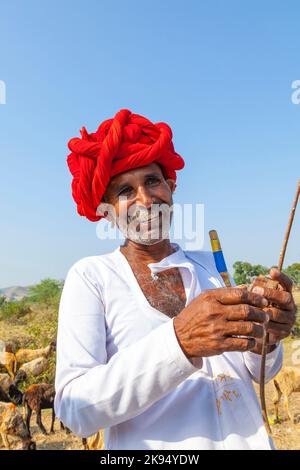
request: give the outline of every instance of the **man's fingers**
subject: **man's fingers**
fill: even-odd
[[[286,291],[291,293],[292,292],[293,282],[290,277],[287,276],[287,275],[280,271],[276,268],[272,268],[270,272],[270,274],[272,278],[273,279],[279,282],[279,283]]]
[[[228,336],[234,335],[241,336],[249,336],[255,338],[263,338],[265,333],[264,327],[262,325],[250,322],[235,322],[231,321],[229,322],[228,322],[225,328],[225,335]]]
[[[239,305],[232,305],[224,308],[226,312],[228,309],[228,313],[225,318],[229,321],[237,321],[241,320],[246,321],[251,321],[259,323],[266,323],[269,319],[269,313],[258,308],[248,304],[241,304]]]
[[[270,322],[272,321],[281,324],[285,324],[289,326],[293,325],[296,319],[296,312],[292,311],[282,310],[275,307],[269,307],[264,309],[264,312],[268,314]]]
[[[226,338],[224,341],[224,350],[228,351],[237,351],[244,352],[252,349],[255,347],[256,343],[255,339],[251,338]]]
[[[289,336],[291,331],[291,329],[289,325],[277,323],[270,321],[267,326],[267,332],[277,337],[277,339],[282,339]]]
[[[293,310],[294,308],[294,304],[292,294],[286,291],[282,290],[272,289],[265,287],[255,286],[252,292],[256,293],[266,298],[271,303],[275,304],[280,308],[284,309],[285,310]]]
[[[238,288],[234,287],[232,288],[224,288],[216,290],[217,295],[217,299],[221,304],[226,305],[248,304],[261,308],[268,306],[268,301],[258,294],[257,293],[248,291],[246,287]]]

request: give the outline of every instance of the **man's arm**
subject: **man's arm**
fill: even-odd
[[[66,426],[79,436],[86,437],[96,432],[101,428],[110,427],[139,415],[157,401],[166,395],[193,373],[199,369],[186,357],[177,341],[172,320],[168,320],[149,334],[130,346],[120,350],[107,361],[105,314],[101,296],[95,285],[76,263],[70,270],[66,279],[60,304],[57,348],[56,387],[55,410],[57,415]]]

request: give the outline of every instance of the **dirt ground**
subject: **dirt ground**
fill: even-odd
[[[300,421],[296,424],[292,423],[288,420],[285,412],[281,403],[279,410],[279,415],[282,419],[281,423],[272,425],[273,438],[276,448],[282,450],[300,450]],[[294,393],[290,399],[290,410],[292,414],[296,417],[300,414],[300,393]],[[274,410],[272,402],[273,388],[271,384],[268,384],[266,391],[267,404],[269,416],[272,420],[274,417]]]
[[[281,399],[279,410],[279,415],[282,420],[281,420],[280,424],[272,424],[273,439],[277,449],[284,450],[300,450],[300,422],[299,418],[300,414],[300,392],[291,394],[289,401],[289,406],[291,414],[294,416],[296,423],[291,423],[291,421],[287,419],[286,413],[283,406],[283,400]],[[300,360],[300,338],[293,340],[289,338],[284,344],[284,366],[295,366],[292,360],[292,355],[297,351],[297,359]],[[266,385],[266,400],[269,418],[272,423],[275,417],[274,414],[274,408],[272,399],[274,394],[274,389],[272,381]],[[255,389],[259,397],[259,388],[255,383]]]
[[[39,430],[36,424],[35,419],[35,413],[32,417],[31,427],[32,437],[35,442],[37,446],[37,450],[83,450],[82,440],[73,434],[66,434],[66,432],[61,430],[59,422],[56,418],[55,425],[55,433],[53,434],[43,435]],[[51,410],[44,410],[42,413],[42,421],[48,433],[51,425]],[[19,441],[13,438],[9,437],[9,441],[12,449],[19,450],[21,446]],[[3,444],[0,438],[0,450],[4,450]]]

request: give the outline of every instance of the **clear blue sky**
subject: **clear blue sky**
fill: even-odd
[[[179,173],[175,202],[205,203],[205,230],[218,229],[229,268],[236,259],[269,265],[277,262],[297,181],[300,177],[299,153],[300,141],[300,105],[291,104],[292,82],[300,78],[300,36],[299,31],[300,5],[298,1],[182,1],[168,0],[162,1],[44,0],[3,0],[1,4],[0,27],[0,79],[6,83],[6,105],[0,105],[1,209],[0,287],[33,284],[46,277],[64,278],[69,267],[81,257],[112,251],[118,242],[100,241],[96,236],[96,224],[78,216],[70,192],[71,177],[66,165],[67,141],[77,135],[83,124],[93,132],[102,120],[112,117],[121,108],[127,108],[152,120],[168,122],[173,129],[175,149],[186,159],[186,168]],[[287,265],[300,260],[300,206],[286,258]]]

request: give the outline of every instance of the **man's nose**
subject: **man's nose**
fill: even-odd
[[[148,189],[143,186],[140,186],[138,189],[136,197],[136,203],[143,206],[147,208],[147,209],[151,207],[153,203],[153,197]]]

